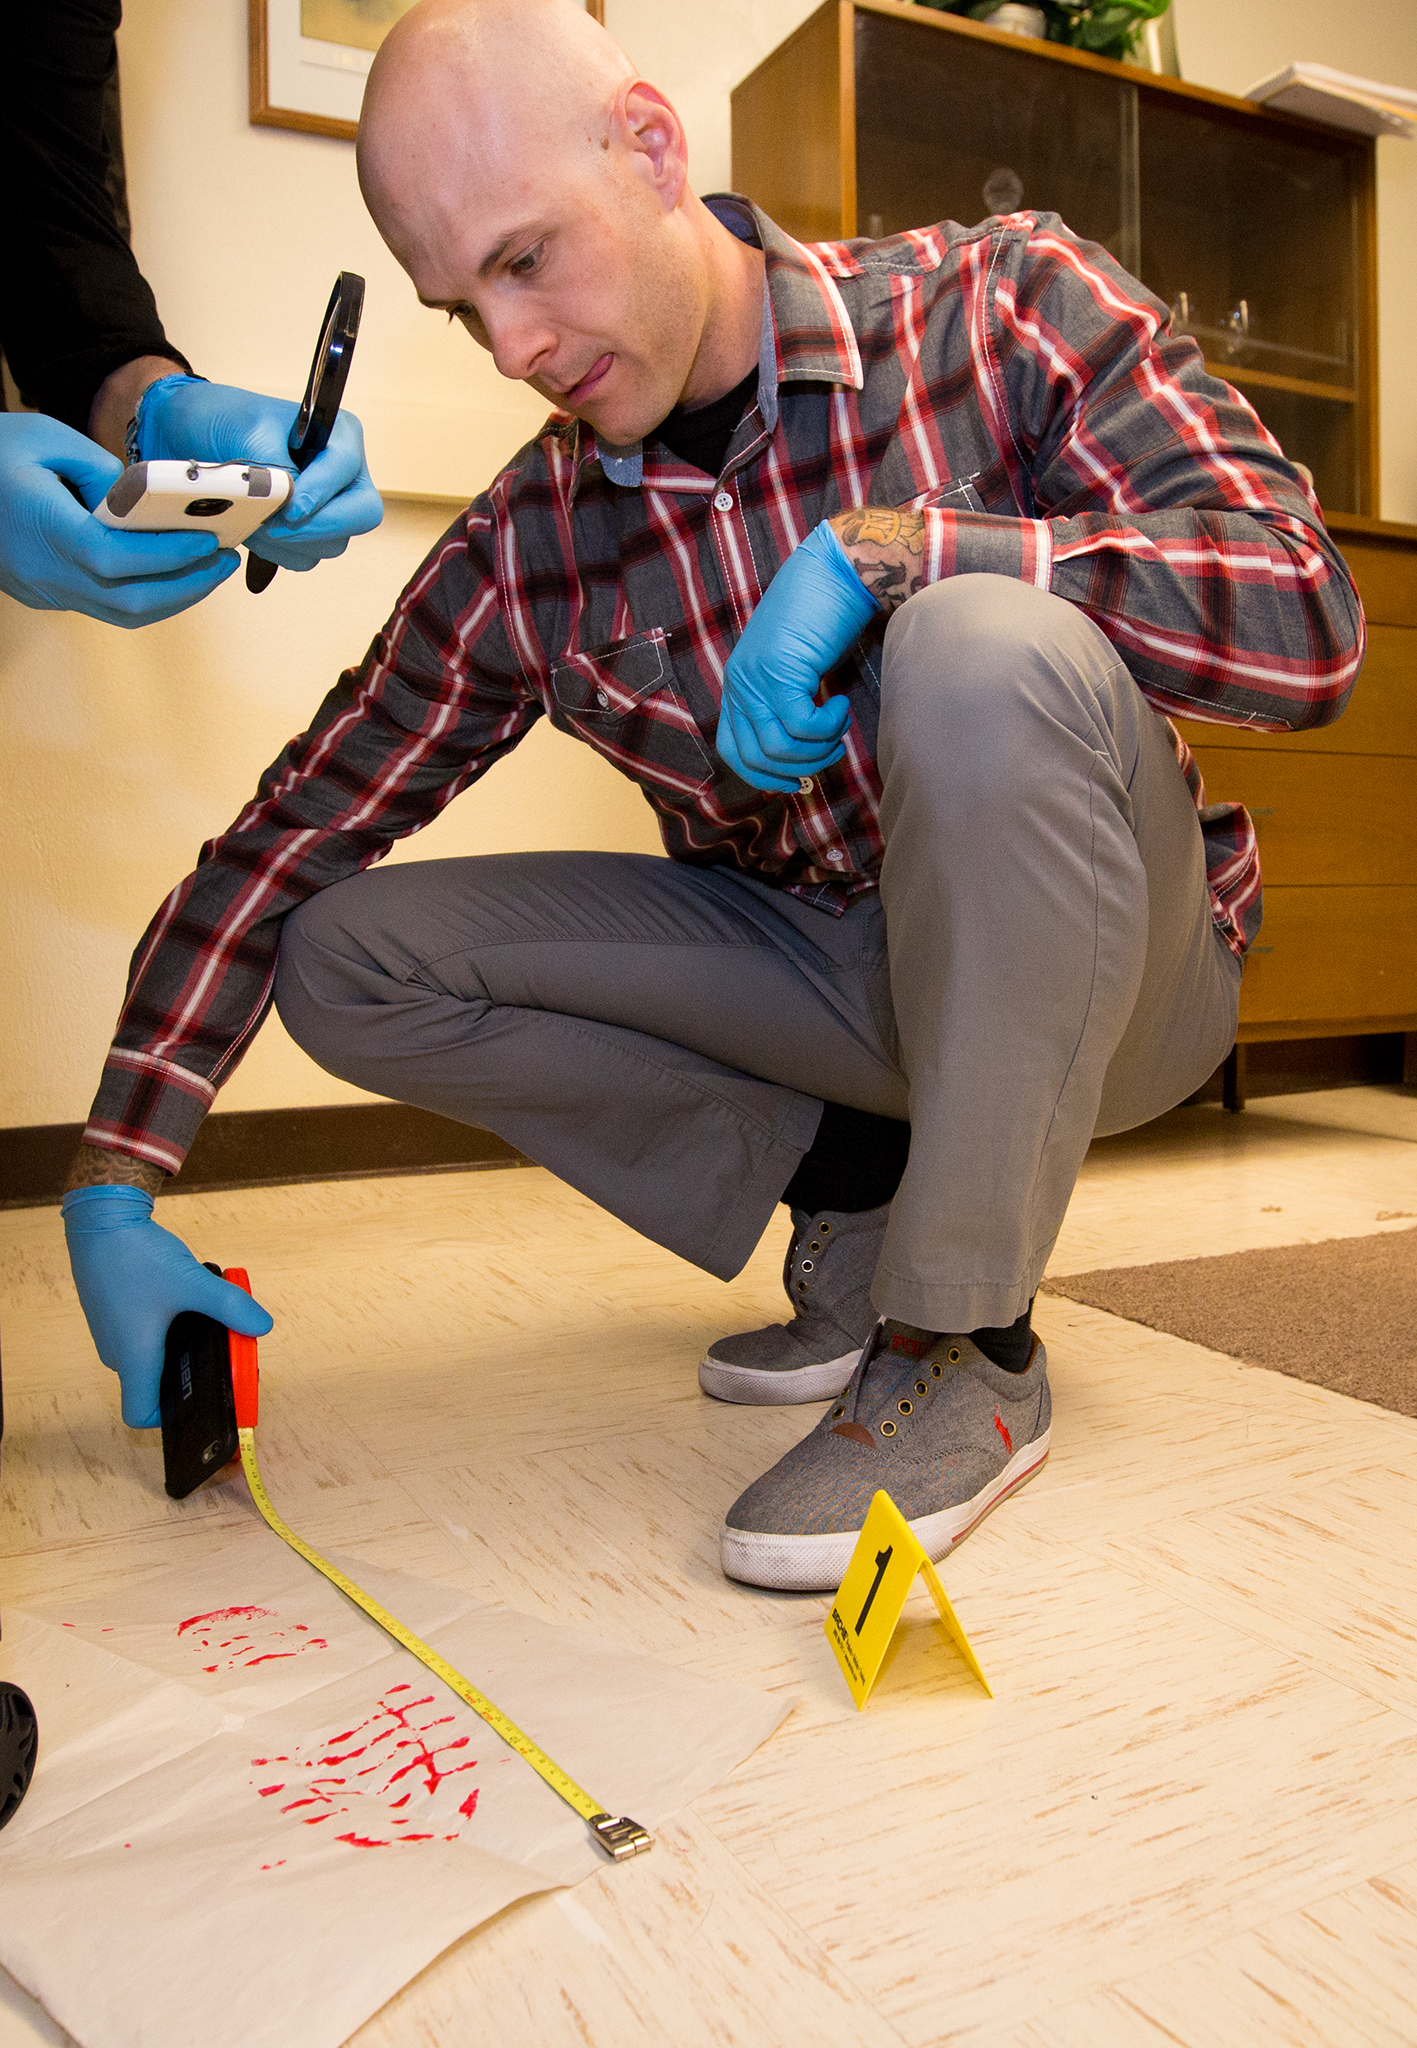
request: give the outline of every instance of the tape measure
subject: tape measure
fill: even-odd
[[[270,1529],[478,1714],[543,1780],[587,1822],[598,1845],[615,1862],[625,1861],[653,1846],[650,1834],[631,1818],[612,1816],[492,1701],[423,1640],[288,1527],[271,1502],[258,1467],[254,1435],[258,1413],[258,1368],[256,1340],[233,1331],[228,1333],[241,1463],[255,1504]],[[232,1267],[224,1272],[225,1279],[251,1293],[246,1270]]]

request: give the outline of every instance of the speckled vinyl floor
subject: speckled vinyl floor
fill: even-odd
[[[969,1681],[917,1589],[878,1693],[858,1717],[822,1636],[823,1598],[748,1593],[719,1576],[715,1536],[724,1507],[818,1412],[721,1407],[698,1394],[694,1368],[708,1340],[776,1313],[784,1215],[738,1281],[724,1288],[633,1236],[538,1170],[513,1170],[171,1198],[161,1211],[202,1256],[246,1265],[279,1324],[263,1349],[263,1468],[276,1501],[312,1540],[634,1645],[666,1661],[788,1692],[799,1704],[782,1729],[729,1782],[663,1831],[652,1856],[512,1909],[444,1956],[356,2037],[363,2048],[482,2042],[528,2048],[970,2042],[991,2048],[1339,2048],[1417,2041],[1417,1423],[1055,1298],[1039,1299],[1054,1389],[1054,1453],[1041,1475],[944,1563],[943,1579],[996,1687],[992,1703]],[[1205,1107],[1093,1149],[1052,1264],[1058,1273],[1399,1228],[1417,1205],[1417,1097],[1395,1089],[1260,1101],[1238,1119]],[[234,1480],[177,1505],[162,1495],[157,1440],[122,1430],[114,1382],[95,1363],[68,1280],[57,1209],[0,1215],[7,1428],[0,1492],[0,1601],[93,1590],[215,1542],[251,1512]],[[66,2038],[0,1976],[0,2048]]]

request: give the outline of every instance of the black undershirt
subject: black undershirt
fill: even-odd
[[[720,474],[731,438],[757,395],[758,371],[755,367],[732,391],[705,405],[693,408],[676,407],[655,430],[655,436],[672,454],[715,477]]]

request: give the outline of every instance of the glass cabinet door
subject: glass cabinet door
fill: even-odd
[[[857,233],[875,236],[951,218],[965,226],[1021,207],[1057,212],[1076,233],[1102,244],[1133,273],[1140,259],[1137,216],[1137,90],[1130,82],[973,37],[941,31],[937,17],[916,23],[859,9],[855,13]]]
[[[1341,139],[1244,120],[1205,106],[1143,93],[1139,141],[1142,280],[1173,309],[1175,328],[1194,335],[1211,369],[1241,390],[1290,456],[1311,469],[1321,503],[1335,512],[1367,510],[1359,501],[1358,227],[1361,155]]]
[[[1375,513],[1377,489],[1373,141],[1123,67],[1097,65],[1032,39],[982,34],[948,15],[871,0],[826,0],[734,93],[735,156],[755,196],[805,240],[853,233],[873,238],[949,218],[965,226],[1020,209],[1056,212],[1074,232],[1101,245],[1171,308],[1175,330],[1193,335],[1209,367],[1241,391],[1290,457],[1310,469],[1321,504],[1331,512]]]

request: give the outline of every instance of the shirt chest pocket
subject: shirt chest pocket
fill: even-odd
[[[588,742],[633,780],[672,796],[696,794],[713,780],[713,761],[687,702],[678,691],[664,633],[657,629],[592,650],[565,655],[551,666],[553,722]]]
[[[907,508],[912,510],[939,509],[985,513],[987,509],[974,486],[979,471],[972,475],[943,483],[910,499]]]

